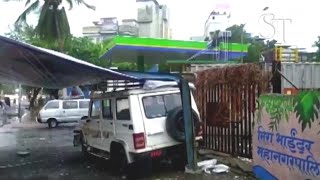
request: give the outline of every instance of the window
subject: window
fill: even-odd
[[[170,94],[166,95],[150,96],[149,96],[142,99],[146,117],[149,118],[154,118],[166,116],[169,111],[173,110],[173,109],[182,105],[181,101],[181,97],[180,94]]]
[[[103,99],[103,118],[110,120],[113,120],[113,116],[111,106],[111,100],[109,100],[105,99],[104,101]]]
[[[81,109],[85,109],[89,108],[89,101],[79,101],[79,108]]]
[[[121,99],[117,99],[116,102],[117,120],[131,120],[129,106],[129,102],[128,98],[125,98]]]
[[[143,103],[147,119],[148,118],[152,118],[164,116],[166,115],[166,111],[164,103],[164,99],[163,96],[151,96],[143,98]]]
[[[49,102],[46,106],[45,109],[59,109],[59,102],[57,101],[53,102]]]
[[[63,104],[63,109],[77,109],[78,107],[78,102],[76,101],[64,101]]]
[[[93,102],[92,100],[90,111],[90,117],[94,119],[99,119],[100,117],[101,101],[102,100],[94,100]]]
[[[181,95],[179,94],[167,94],[169,95],[164,95],[165,106],[167,111],[167,112],[172,110],[177,107],[182,106]]]

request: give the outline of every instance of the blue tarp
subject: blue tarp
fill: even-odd
[[[106,80],[117,80],[142,81],[151,79],[154,80],[178,80],[176,76],[168,74],[149,73],[129,72],[125,72],[115,71],[99,67],[94,65],[67,55],[50,50],[41,48],[0,36],[0,83],[20,83],[26,85],[37,87],[54,88],[54,89],[75,86],[85,84],[94,84]]]

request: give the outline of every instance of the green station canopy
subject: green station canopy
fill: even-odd
[[[181,59],[185,60],[197,54],[199,55],[194,59],[210,59],[215,52],[217,51],[213,50],[206,50],[207,45],[206,42],[187,41],[177,40],[160,39],[150,38],[133,37],[127,36],[115,36],[108,45],[108,50],[101,58],[110,60],[113,62],[137,62],[139,56],[144,56],[144,63],[163,63],[170,59]]]
[[[137,62],[139,56],[144,58],[144,63],[164,63],[168,60],[178,59],[184,61],[192,57],[193,61],[208,59],[212,59],[212,55],[220,53],[223,56],[227,51],[230,57],[238,56],[242,56],[247,53],[248,45],[241,44],[235,43],[220,43],[218,47],[219,51],[215,49],[207,49],[207,42],[192,41],[172,40],[165,39],[147,38],[136,37],[126,36],[117,36],[111,40],[107,47],[108,51],[100,58],[107,59],[113,62]]]

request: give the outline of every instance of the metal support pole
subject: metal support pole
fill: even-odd
[[[186,167],[186,172],[189,173],[195,173],[197,170],[197,155],[195,143],[194,126],[192,119],[192,118],[191,97],[189,83],[188,85],[188,81],[181,77],[179,84],[182,99],[183,115],[185,130],[185,140],[186,144],[187,156],[188,163]]]
[[[137,57],[137,68],[139,72],[144,72],[144,56],[141,56],[141,55]]]
[[[19,122],[21,123],[22,112],[21,111],[21,103],[22,91],[21,84],[19,84],[19,91],[18,106],[18,114]]]

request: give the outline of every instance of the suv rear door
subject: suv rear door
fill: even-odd
[[[130,102],[128,97],[123,97],[119,98],[116,98],[115,101],[115,113],[116,117],[114,121],[115,133],[116,138],[125,142],[126,142],[129,147],[133,147],[133,140],[132,138],[133,128],[131,116],[132,113],[138,113],[136,112],[130,112]]]
[[[181,106],[181,97],[179,93],[161,93],[163,94],[158,93],[153,95],[148,94],[144,95],[139,95],[141,100],[140,102],[144,113],[143,117],[144,121],[145,128],[147,141],[147,147],[157,147],[170,145],[176,143],[168,134],[166,130],[166,117],[168,112],[176,107]]]

